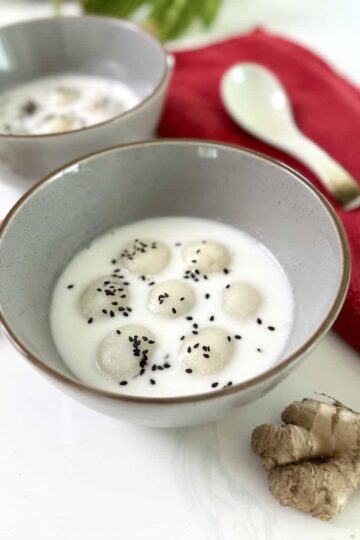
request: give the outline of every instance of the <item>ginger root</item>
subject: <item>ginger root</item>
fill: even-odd
[[[284,425],[266,424],[260,425],[253,431],[251,443],[252,449],[261,459],[263,467],[269,472],[269,486],[272,494],[283,506],[291,506],[310,513],[315,517],[326,520],[341,512],[352,495],[360,485],[360,415],[339,402],[328,403],[310,399],[295,401],[284,410],[281,416]]]

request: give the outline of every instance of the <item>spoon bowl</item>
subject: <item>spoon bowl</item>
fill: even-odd
[[[225,74],[221,82],[221,93],[224,105],[232,119],[257,137],[262,139],[271,144],[283,141],[283,136],[294,130],[293,117],[290,104],[285,90],[281,84],[267,69],[251,64],[244,63],[233,66]]]
[[[297,158],[310,168],[319,178],[327,189],[344,209],[351,210],[360,207],[360,188],[352,176],[339,164],[311,140],[304,136],[298,128],[293,117],[290,101],[285,89],[277,78],[265,67],[251,63],[242,63],[230,67],[223,76],[220,87],[221,98],[226,109],[233,120],[243,128],[257,138],[290,154]]]

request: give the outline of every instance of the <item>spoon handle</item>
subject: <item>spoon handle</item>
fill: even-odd
[[[327,189],[345,210],[352,210],[360,206],[360,187],[352,176],[345,169],[323,150],[300,132],[297,129],[287,140],[285,144],[286,148],[292,155],[300,160],[312,170],[319,178]]]

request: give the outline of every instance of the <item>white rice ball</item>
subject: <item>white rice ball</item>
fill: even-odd
[[[234,349],[233,340],[225,330],[215,327],[209,327],[200,331],[198,335],[188,337],[183,342],[180,348],[178,357],[181,363],[187,368],[192,370],[195,374],[206,375],[219,372],[227,365],[231,358]]]
[[[182,252],[183,258],[187,266],[192,269],[197,270],[202,274],[206,275],[211,273],[220,272],[227,270],[230,264],[231,260],[230,254],[226,246],[214,241],[198,241],[194,242],[190,242],[184,247]]]
[[[50,116],[41,121],[37,127],[37,133],[41,134],[56,133],[64,132],[69,131],[75,129],[76,125],[76,119],[73,115],[69,114],[70,115],[62,115]]]
[[[120,264],[125,268],[131,272],[140,275],[154,275],[160,273],[165,268],[169,261],[170,257],[170,250],[165,244],[156,240],[148,239],[135,239],[134,241],[130,242],[125,246],[120,255]]]
[[[184,315],[190,311],[194,307],[196,298],[192,287],[183,281],[179,280],[170,280],[159,283],[152,287],[149,295],[148,306],[152,312],[163,317],[170,318],[176,318]]]
[[[90,322],[100,319],[109,317],[113,317],[122,312],[129,303],[129,292],[128,287],[123,284],[122,280],[113,276],[103,276],[95,280],[88,285],[80,296],[79,305],[82,315]]]
[[[259,290],[249,282],[244,281],[240,281],[231,284],[226,287],[223,293],[223,298],[222,303],[224,310],[233,316],[242,320],[255,315],[258,311],[262,304],[262,296]]]
[[[59,105],[61,106],[68,105],[77,101],[80,97],[81,93],[77,88],[66,86],[59,86],[52,91],[51,98],[55,105]]]
[[[139,325],[125,325],[112,332],[105,337],[100,344],[97,357],[97,365],[104,373],[120,384],[126,384],[128,380],[140,374],[140,371],[145,368],[152,353],[155,345],[155,338],[152,332],[146,327]]]

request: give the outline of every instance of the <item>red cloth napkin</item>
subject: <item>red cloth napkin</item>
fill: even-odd
[[[296,120],[302,131],[323,148],[355,177],[360,180],[360,91],[333,71],[323,60],[304,48],[287,40],[260,30],[200,49],[175,53],[176,66],[159,132],[162,137],[177,137],[200,138],[228,142],[253,149],[274,157],[298,170],[308,178],[327,196],[315,176],[305,167],[293,158],[260,142],[240,129],[228,116],[221,103],[219,95],[219,85],[222,74],[232,64],[243,61],[257,62],[272,70],[282,82],[290,97]],[[330,199],[347,232],[352,254],[352,275],[350,289],[344,306],[334,327],[339,334],[354,347],[360,351],[360,209],[349,213],[344,211]]]

